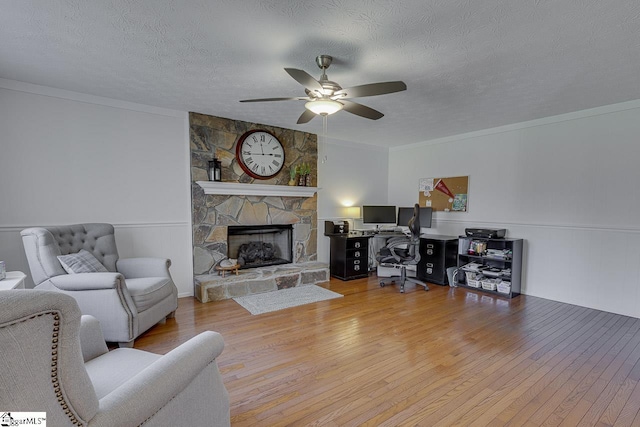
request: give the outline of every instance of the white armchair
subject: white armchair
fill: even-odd
[[[91,316],[82,316],[74,299],[62,293],[36,290],[0,291],[0,340],[3,344],[0,360],[0,408],[7,410],[33,412],[46,412],[48,424],[54,426],[178,426],[230,426],[229,399],[215,360],[223,350],[224,343],[220,334],[209,331],[200,334],[163,356],[134,349],[122,348],[108,351],[101,333],[99,322]]]
[[[100,321],[105,339],[110,342],[116,342],[123,347],[131,347],[135,338],[159,322],[174,315],[177,308],[177,289],[169,272],[170,260],[158,258],[141,258],[119,259],[115,241],[114,228],[111,224],[95,223],[43,228],[27,228],[21,232],[23,242],[32,277],[37,289],[59,291],[72,296],[78,303],[83,314],[92,315]],[[59,261],[58,256],[76,254],[83,250],[88,252],[104,266],[103,272],[68,274]]]

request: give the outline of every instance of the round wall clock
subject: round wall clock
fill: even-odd
[[[252,130],[243,134],[238,141],[236,148],[236,157],[239,164],[246,174],[254,178],[259,179],[269,179],[275,176],[283,169],[285,160],[285,154],[283,145],[276,136],[269,132],[264,130]]]

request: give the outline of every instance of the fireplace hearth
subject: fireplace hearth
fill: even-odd
[[[261,267],[291,263],[293,258],[293,227],[291,224],[281,225],[272,225],[255,225],[229,226],[227,235],[228,239],[228,254],[229,258],[237,258],[240,268],[244,269]]]

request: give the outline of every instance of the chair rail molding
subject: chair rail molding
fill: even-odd
[[[205,194],[225,195],[264,196],[297,197],[313,197],[319,189],[318,187],[292,186],[282,185],[256,184],[246,184],[230,182],[206,181],[195,181],[199,186],[203,188]]]

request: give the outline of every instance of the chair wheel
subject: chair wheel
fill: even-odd
[[[380,287],[385,287],[385,283],[384,282],[380,282]]]

